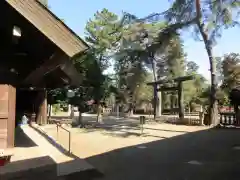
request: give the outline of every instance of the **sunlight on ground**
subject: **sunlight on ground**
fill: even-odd
[[[110,128],[91,128],[87,129],[73,128],[68,127],[72,133],[71,148],[73,153],[81,158],[86,158],[121,148],[126,147],[137,145],[137,149],[145,149],[148,147],[140,144],[142,144],[172,137],[188,133],[202,130],[207,129],[207,127],[185,126],[165,124],[145,124],[144,127],[143,134],[141,133],[141,129],[137,126],[133,127],[126,125],[122,125],[118,126],[113,124]],[[59,132],[58,138],[60,139],[60,142],[67,150],[68,146],[68,137],[67,133],[63,132]],[[56,128],[54,127],[44,128],[51,136],[56,137]]]

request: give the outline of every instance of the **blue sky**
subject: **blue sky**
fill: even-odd
[[[144,1],[134,0],[114,0],[116,1],[108,0],[89,0],[85,1],[77,0],[49,0],[49,4],[52,11],[60,18],[64,19],[65,23],[78,34],[82,37],[84,36],[84,28],[88,20],[93,17],[94,13],[99,10],[99,11],[106,7],[110,11],[120,15],[122,11],[129,12],[138,16],[139,17],[143,17],[154,12],[160,12],[167,9],[169,5],[167,0],[150,0],[144,2],[148,2],[143,4]],[[200,67],[200,72],[209,80],[209,64],[206,52],[204,48],[204,43],[197,41],[195,41],[190,33],[184,36],[184,43],[185,51],[188,56],[188,60],[195,61]],[[214,56],[221,56],[227,53],[231,52],[235,52],[240,53],[240,33],[239,28],[232,28],[223,32],[221,39],[218,40],[218,44],[214,48]]]

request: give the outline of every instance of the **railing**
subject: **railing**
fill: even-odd
[[[237,122],[239,121],[237,121],[235,113],[231,112],[221,112],[220,114],[219,112],[220,118],[220,124],[225,125],[236,125],[238,124]]]
[[[199,112],[184,112],[184,115],[187,116],[199,116]],[[174,113],[167,112],[169,113],[162,113],[162,115],[178,115],[178,112],[172,112]]]
[[[53,120],[52,123],[53,121],[56,125],[57,129],[57,140],[59,143],[59,128],[60,128],[68,133],[68,152],[71,153],[71,131],[67,130],[66,128],[62,127],[62,125],[59,121]]]

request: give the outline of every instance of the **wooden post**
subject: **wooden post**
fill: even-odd
[[[181,80],[178,84],[178,103],[179,113],[179,117],[180,121],[183,121],[184,119],[184,112],[183,97],[183,89]]]
[[[37,124],[43,125],[47,124],[47,92],[46,90],[42,90],[40,91],[39,92],[39,106],[37,116]]]

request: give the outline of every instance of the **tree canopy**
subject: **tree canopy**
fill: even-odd
[[[116,98],[126,109],[142,102],[153,102],[153,97],[158,96],[159,101],[163,101],[163,108],[170,108],[177,98],[176,93],[162,93],[161,98],[156,92],[156,87],[152,88],[146,85],[146,82],[174,78],[186,75],[193,75],[195,79],[184,83],[184,103],[186,107],[192,106],[195,104],[203,104],[207,102],[213,110],[216,104],[216,100],[224,99],[228,90],[236,84],[237,80],[236,72],[233,66],[239,62],[239,55],[233,53],[220,57],[213,57],[212,49],[218,37],[220,37],[222,29],[231,27],[237,24],[236,13],[239,6],[239,2],[234,0],[214,1],[201,1],[177,0],[172,2],[171,7],[165,12],[156,14],[152,14],[144,18],[139,18],[134,15],[128,13],[124,13],[119,16],[105,8],[101,11],[97,11],[88,21],[85,28],[85,39],[91,48],[87,53],[75,60],[75,66],[84,78],[81,87],[75,88],[76,96],[67,101],[80,107],[86,106],[86,102],[92,99],[98,104],[103,101],[107,101],[114,94],[116,104]],[[184,40],[180,35],[182,30],[191,26],[193,27],[196,37],[204,42],[209,58],[211,74],[211,87],[208,83],[204,76],[200,74],[198,64],[192,60],[188,60],[183,45]],[[57,89],[55,97],[63,98],[63,93]],[[110,68],[114,68],[111,74],[106,73]],[[221,87],[221,91],[217,90],[217,87]],[[209,96],[211,101],[207,100]]]

